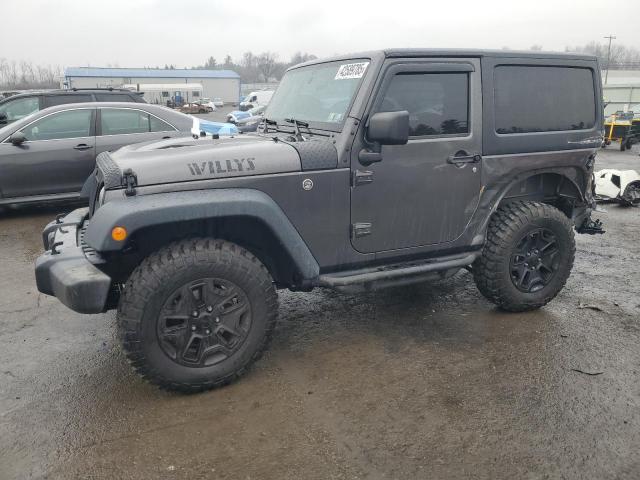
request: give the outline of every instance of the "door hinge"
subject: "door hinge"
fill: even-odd
[[[352,224],[352,238],[356,238],[369,235],[372,233],[372,223],[366,223],[362,222],[360,223],[356,223]]]
[[[355,186],[365,185],[373,182],[373,171],[369,171],[367,170],[363,171],[359,170],[354,170],[352,176],[352,181],[350,185]]]
[[[122,177],[122,184],[125,188],[125,196],[132,196],[136,194],[137,179],[137,175],[129,168],[124,171]]]

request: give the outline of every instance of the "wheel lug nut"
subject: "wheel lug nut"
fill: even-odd
[[[211,313],[213,310],[213,306],[210,305],[206,307],[207,312]]]
[[[210,334],[210,330],[208,328],[206,331],[207,336],[208,335]]]
[[[220,322],[220,318],[218,317],[216,317],[215,322],[218,323]]]
[[[196,330],[196,326],[194,325],[192,325],[191,330],[194,331]]]
[[[193,318],[194,317],[198,317],[199,316],[199,312],[196,310],[195,309],[192,313]]]

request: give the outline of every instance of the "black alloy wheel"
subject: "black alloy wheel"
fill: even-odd
[[[217,278],[203,278],[188,283],[175,290],[164,303],[157,322],[157,335],[163,352],[176,363],[191,367],[204,367],[212,365],[229,358],[241,347],[249,332],[251,325],[251,307],[245,292],[233,282]]]
[[[532,293],[540,290],[550,283],[556,273],[559,264],[558,257],[559,251],[555,234],[547,228],[539,228],[528,233],[518,241],[511,257],[510,268],[512,281],[517,289],[523,292]]]

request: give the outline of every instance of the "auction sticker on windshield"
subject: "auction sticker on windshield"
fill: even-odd
[[[361,78],[370,62],[359,62],[361,63],[342,64],[339,68],[334,79],[336,80],[349,79]]]

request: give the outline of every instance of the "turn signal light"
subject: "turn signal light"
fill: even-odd
[[[122,241],[126,239],[127,237],[127,232],[125,228],[120,226],[117,226],[112,229],[111,235],[114,241]]]

